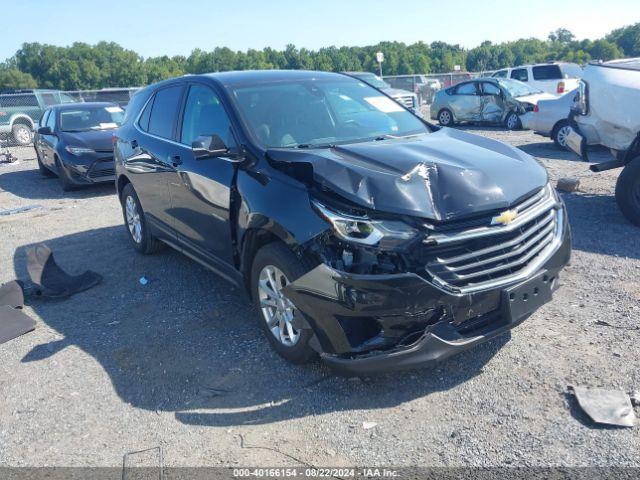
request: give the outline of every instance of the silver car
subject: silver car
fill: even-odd
[[[458,122],[477,122],[497,124],[503,124],[509,129],[518,129],[522,127],[520,116],[529,111],[533,111],[539,100],[556,98],[551,95],[535,89],[524,83],[509,79],[480,78],[460,83],[452,87],[437,92],[430,109],[431,118],[438,121],[442,126],[450,126]]]
[[[542,100],[537,103],[537,107],[532,112],[528,112],[520,117],[524,129],[532,129],[536,133],[543,136],[550,137],[559,148],[567,148],[566,139],[571,129],[568,118],[575,99],[577,94],[577,89],[556,98],[548,100]]]

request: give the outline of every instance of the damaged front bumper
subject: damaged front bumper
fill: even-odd
[[[285,287],[285,292],[301,312],[315,334],[315,347],[328,365],[345,374],[360,375],[375,372],[409,368],[436,362],[497,336],[522,322],[537,308],[551,299],[551,294],[558,286],[558,272],[569,262],[571,247],[570,231],[565,223],[559,246],[533,274],[518,283],[467,293],[454,293],[434,285],[431,281],[415,273],[384,274],[380,275],[346,273],[322,264]]]

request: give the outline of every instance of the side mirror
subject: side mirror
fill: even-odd
[[[198,136],[192,143],[192,148],[195,158],[200,159],[224,156],[229,154],[229,150],[222,139],[216,134],[209,136]]]
[[[42,126],[44,127],[40,127],[37,129],[37,133],[41,135],[52,135],[53,133],[50,127],[48,126]]]

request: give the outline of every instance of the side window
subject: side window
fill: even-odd
[[[46,110],[43,114],[38,123],[39,127],[45,126],[47,122],[49,114],[50,114],[50,110]]]
[[[482,84],[483,94],[485,95],[494,96],[498,96],[500,95],[500,91],[499,87],[492,83],[488,82],[483,82]]]
[[[174,128],[177,116],[178,108],[183,89],[183,85],[176,85],[159,90],[155,95],[149,119],[147,131],[151,134],[164,138],[171,139],[174,137]]]
[[[149,126],[149,121],[155,98],[153,95],[149,101],[148,101],[140,118],[138,123],[140,127],[143,131],[148,132]]]
[[[49,111],[49,115],[48,117],[45,125],[51,128],[51,131],[55,131],[56,123],[56,112],[52,110]]]
[[[496,72],[491,76],[495,77],[500,78],[507,78],[508,71],[506,70],[501,70]]]
[[[468,83],[460,84],[456,89],[456,94],[459,95],[477,95],[477,93],[476,86],[474,82],[472,82]]]
[[[55,105],[59,103],[54,93],[42,93],[41,96],[42,101],[45,106],[50,106]]]
[[[191,145],[194,140],[200,136],[210,136],[214,134],[218,135],[225,143],[229,147],[234,146],[235,142],[232,134],[230,121],[220,100],[213,90],[205,86],[199,85],[192,85],[189,90],[185,106],[180,138],[180,143],[187,145]]]
[[[528,73],[526,68],[518,68],[520,69],[516,69],[512,70],[511,74],[511,78],[519,81],[526,82],[528,81]]]

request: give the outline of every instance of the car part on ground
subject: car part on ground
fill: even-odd
[[[22,308],[24,305],[24,296],[23,287],[21,282],[17,280],[14,280],[1,285],[0,286],[0,305],[7,305],[13,308]]]
[[[571,239],[564,206],[549,183],[545,169],[525,153],[502,143],[454,129],[435,129],[371,87],[345,75],[300,71],[253,71],[191,76],[165,81],[142,90],[130,102],[127,121],[115,132],[116,181],[127,231],[137,251],[148,253],[151,240],[169,244],[235,283],[247,287],[259,309],[261,328],[276,351],[292,362],[308,360],[316,353],[336,368],[346,372],[366,372],[415,366],[447,357],[513,328],[548,300],[558,285],[558,273],[569,260]]]
[[[630,398],[625,392],[617,390],[610,390],[599,388],[590,388],[578,386],[574,386],[572,389],[578,403],[584,411],[595,423],[607,425],[611,425],[623,427],[633,427],[635,424],[635,416]]]
[[[70,275],[59,267],[56,263],[51,249],[44,244],[40,244],[27,250],[27,270],[32,282],[37,286],[39,295],[45,297],[57,298],[62,297],[67,297],[91,288],[102,281],[102,276],[95,272],[88,270],[79,275]]]

